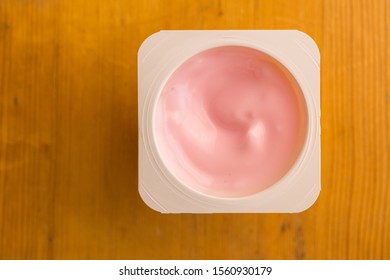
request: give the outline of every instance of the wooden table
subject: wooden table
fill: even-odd
[[[390,4],[389,0],[270,1],[203,1],[79,0],[0,0],[0,258],[5,259],[356,259],[390,259],[390,42]],[[141,200],[138,194],[137,135],[137,49],[146,37],[162,29],[300,29],[316,40],[321,52],[322,163],[322,193],[314,206],[302,214],[163,215],[150,210]]]

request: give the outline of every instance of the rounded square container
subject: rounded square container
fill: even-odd
[[[239,30],[209,31],[182,30],[178,31],[161,31],[152,35],[143,42],[138,53],[139,167],[139,192],[144,202],[154,210],[164,213],[290,213],[300,212],[310,207],[316,200],[320,192],[320,54],[314,41],[305,33],[294,30]]]

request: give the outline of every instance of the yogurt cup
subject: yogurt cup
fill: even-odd
[[[320,190],[320,128],[319,51],[313,40],[307,34],[294,30],[181,31],[161,31],[152,35],[143,42],[138,52],[139,152],[139,193],[148,206],[162,213],[225,213],[300,212],[311,206],[318,197]]]

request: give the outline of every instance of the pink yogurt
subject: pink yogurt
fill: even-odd
[[[221,197],[240,197],[255,194],[273,185],[289,171],[298,157],[304,143],[307,129],[307,113],[305,101],[299,85],[289,71],[278,61],[265,53],[251,48],[236,46],[227,46],[210,49],[193,56],[177,68],[163,88],[158,101],[154,118],[157,148],[164,163],[173,175],[186,186],[205,194]]]

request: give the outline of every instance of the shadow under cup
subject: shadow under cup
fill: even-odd
[[[186,187],[206,195],[227,198],[236,198],[252,195],[272,186],[289,172],[298,158],[305,142],[308,124],[306,103],[301,89],[293,75],[277,60],[264,52],[251,48],[239,46],[224,46],[209,49],[194,55],[179,66],[169,78],[162,90],[157,103],[154,116],[155,138],[159,155],[169,171]]]

